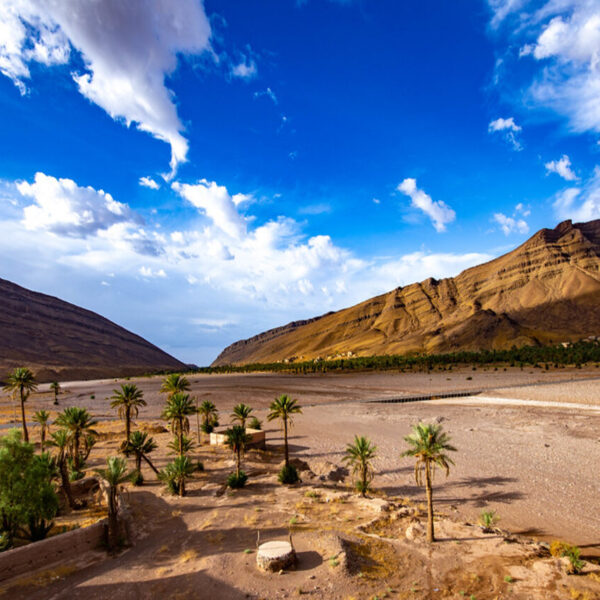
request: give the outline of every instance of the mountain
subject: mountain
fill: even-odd
[[[170,369],[184,369],[184,364],[145,340],[97,314],[56,298],[29,290],[0,278],[0,379],[11,370],[18,366],[26,366],[32,369],[39,381],[116,377],[140,374]]]
[[[562,222],[554,229],[542,229],[516,249],[496,259],[464,271],[456,277],[437,280],[432,278],[396,289],[351,307],[305,321],[294,322],[233,344],[226,348],[212,364],[217,365],[322,358],[344,355],[370,355],[415,352],[433,353],[459,350],[500,349],[524,345],[569,341],[600,334],[600,220],[583,223]]]

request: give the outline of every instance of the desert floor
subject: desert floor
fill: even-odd
[[[484,537],[472,526],[483,508],[498,511],[501,529],[539,540],[562,539],[580,545],[585,556],[600,555],[600,519],[598,511],[600,442],[600,371],[596,369],[500,369],[419,373],[382,373],[291,376],[267,374],[192,376],[192,396],[210,399],[219,407],[221,424],[228,424],[232,405],[242,402],[252,405],[267,434],[267,453],[249,452],[246,460],[250,481],[246,489],[230,493],[222,485],[233,464],[226,450],[201,446],[194,452],[207,467],[189,486],[190,495],[182,499],[167,496],[148,469],[146,486],[127,490],[139,528],[137,544],[117,558],[100,561],[100,556],[82,557],[77,564],[8,586],[11,598],[151,598],[260,598],[291,597],[306,592],[320,598],[429,597],[524,598],[600,598],[600,588],[591,591],[557,574],[550,562],[535,558],[535,547],[519,544],[509,551],[501,536]],[[369,538],[371,557],[359,556],[340,544],[340,535],[357,535],[356,526],[377,517],[381,498],[418,513],[425,491],[414,484],[412,460],[399,457],[411,425],[421,420],[441,422],[457,448],[449,477],[438,471],[433,492],[444,540],[433,551],[419,545],[407,551],[401,519],[390,536],[398,540],[390,546]],[[115,454],[123,429],[106,401],[120,381],[64,382],[59,409],[72,405],[86,406],[100,421],[101,440],[90,456],[89,468],[99,466],[106,455]],[[326,476],[340,466],[345,446],[355,434],[368,436],[378,447],[374,485],[380,499],[365,503],[348,494],[351,477],[336,483]],[[282,434],[276,424],[266,422],[267,405],[280,393],[290,393],[303,407],[303,414],[296,416],[290,438],[292,456],[306,462],[316,476],[305,472],[302,485],[285,488],[277,484],[275,474],[281,459]],[[291,518],[300,561],[298,570],[281,576],[259,574],[253,565],[257,531],[261,530],[261,540],[287,537]],[[159,394],[160,378],[132,378],[144,391],[148,406],[139,412],[138,426],[156,431],[165,397]],[[366,400],[467,390],[482,394],[461,398],[399,404],[370,403]],[[29,413],[40,408],[56,410],[45,385],[28,402]],[[160,446],[154,457],[159,468],[167,462],[168,433],[152,433]],[[0,427],[6,428],[14,418],[14,406],[8,397],[0,399]],[[515,584],[507,587],[503,577],[513,576]],[[342,558],[351,565],[338,570]]]

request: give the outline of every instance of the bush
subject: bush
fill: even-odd
[[[279,472],[278,477],[279,482],[283,484],[293,484],[297,483],[300,479],[296,468],[292,465],[284,465]]]
[[[200,460],[198,460],[195,466],[195,470],[196,472],[200,472],[205,470],[205,468],[203,464]]]
[[[355,482],[355,490],[361,494],[365,494],[369,491],[370,487],[369,483],[359,480]]]
[[[140,486],[143,484],[144,478],[141,472],[139,471],[134,471],[134,472],[131,479],[133,485],[136,486]]]
[[[209,434],[214,430],[213,424],[209,423],[203,423],[201,426],[202,433]]]
[[[228,476],[227,481],[227,486],[233,489],[238,488],[242,488],[246,483],[248,478],[244,471],[240,471],[239,475],[236,473],[232,473]]]
[[[559,541],[553,541],[550,546],[550,552],[553,557],[559,558],[566,557],[570,562],[568,572],[574,574],[580,574],[585,562],[580,559],[580,549],[576,546]]]
[[[497,523],[500,520],[495,511],[487,511],[483,510],[479,517],[479,523],[485,533],[491,533],[493,530],[493,528]]]
[[[252,417],[249,421],[248,426],[251,429],[261,430],[262,428],[262,424],[260,420],[256,417]]]

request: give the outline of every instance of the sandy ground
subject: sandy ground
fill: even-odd
[[[597,467],[600,456],[599,432],[600,422],[600,375],[596,369],[543,371],[514,369],[506,372],[501,370],[399,374],[391,373],[310,376],[254,375],[200,376],[192,378],[194,396],[210,398],[221,409],[221,423],[227,423],[232,406],[240,401],[252,405],[257,416],[264,421],[268,405],[278,393],[291,393],[305,409],[295,420],[290,440],[293,455],[325,470],[338,466],[346,444],[357,434],[369,436],[378,447],[374,487],[389,498],[418,505],[424,501],[424,491],[414,485],[412,460],[399,458],[411,425],[421,420],[441,422],[458,450],[449,478],[437,473],[434,496],[437,508],[457,523],[474,522],[483,508],[497,510],[502,528],[538,539],[564,539],[581,546],[585,555],[600,553]],[[253,554],[243,552],[254,548],[257,524],[270,536],[286,536],[288,520],[296,514],[304,493],[303,488],[281,488],[272,476],[280,457],[281,433],[273,423],[264,423],[270,448],[275,454],[262,466],[254,466],[256,482],[245,491],[215,497],[215,480],[223,480],[230,468],[227,457],[201,449],[207,470],[189,497],[181,500],[164,495],[156,483],[130,493],[140,521],[152,534],[118,558],[62,576],[37,595],[29,585],[12,589],[10,598],[41,598],[108,597],[118,589],[122,598],[183,597],[197,585],[203,586],[198,598],[291,597],[308,585],[315,597],[366,598],[385,593],[384,579],[395,591],[390,597],[438,598],[430,591],[409,592],[412,583],[380,573],[362,592],[362,579],[350,573],[342,576],[328,564],[328,556],[336,553],[336,538],[309,529],[298,531],[298,545],[305,554],[307,568],[284,576],[280,586],[255,573]],[[440,550],[439,561],[413,560],[395,550],[394,559],[414,570],[417,583],[422,587],[427,567],[438,569],[440,586],[449,593],[438,597],[459,597],[459,592],[477,593],[476,598],[600,598],[600,594],[575,596],[553,573],[554,588],[540,595],[505,595],[498,586],[506,569],[489,558],[499,553],[488,548],[476,554],[497,576],[494,583],[484,579],[485,568],[472,570],[485,584],[458,589],[442,566],[456,550]],[[116,381],[65,383],[59,406],[86,405],[101,420],[115,417],[106,400]],[[363,400],[466,389],[485,390],[485,396],[400,404],[367,403]],[[165,399],[158,392],[160,379],[136,379],[150,405],[140,412],[140,421],[157,422]],[[120,423],[112,422],[115,439],[106,438],[92,454],[91,468],[102,461],[102,455],[116,452]],[[28,410],[52,409],[51,396],[42,388],[29,402]],[[347,518],[366,521],[373,519],[372,509],[351,508]],[[12,403],[4,397],[0,402],[0,423],[12,420]],[[168,434],[161,434],[158,467],[165,463]],[[330,523],[330,513],[309,520]],[[523,554],[512,566],[531,563]],[[261,597],[260,585],[267,585],[269,592]],[[463,531],[456,534],[460,540],[471,537]],[[464,572],[465,564],[452,564]],[[327,586],[340,586],[339,594]]]

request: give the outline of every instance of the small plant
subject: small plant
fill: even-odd
[[[293,484],[297,483],[300,479],[296,468],[292,465],[284,465],[279,472],[278,477],[279,482],[283,484]]]
[[[256,417],[252,417],[249,422],[247,426],[251,429],[260,430],[262,429],[262,424],[260,420]]]
[[[320,494],[314,490],[309,490],[305,492],[304,496],[308,498],[311,498],[316,499],[320,497]]]
[[[504,578],[504,582],[509,583],[513,583],[514,579],[509,575],[506,575]]]
[[[495,511],[487,511],[483,510],[479,517],[479,523],[484,533],[492,533],[494,527],[497,523],[500,520]]]
[[[569,564],[568,571],[571,574],[580,574],[586,562],[580,559],[580,551],[579,547],[572,545],[566,545],[564,551],[563,556],[569,560]]]
[[[240,470],[239,472],[233,473],[230,474],[227,479],[227,486],[233,489],[242,488],[246,483],[248,478],[244,471]]]
[[[253,551],[250,549],[246,548],[244,551],[244,554],[251,554]]]
[[[197,472],[201,472],[205,470],[204,464],[199,460],[198,460],[195,466],[195,471]]]
[[[337,556],[331,556],[329,559],[329,563],[331,567],[335,567],[339,566],[339,562],[337,558]]]
[[[297,517],[293,516],[289,521],[289,525],[292,526],[296,525],[298,522],[298,521]]]

